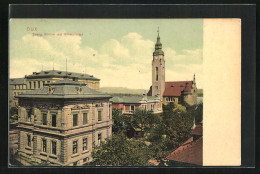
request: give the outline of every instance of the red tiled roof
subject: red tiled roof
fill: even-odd
[[[185,93],[189,93],[191,92],[192,82],[194,81],[176,81],[174,82],[165,82],[165,90],[163,96],[181,96],[182,92]]]
[[[167,156],[166,159],[180,162],[193,164],[202,165],[202,145],[203,137],[201,137],[195,141],[193,141],[193,137],[192,137],[189,139],[179,147]]]
[[[192,131],[192,135],[203,135],[202,130],[202,124],[196,124],[196,126]]]

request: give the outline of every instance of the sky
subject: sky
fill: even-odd
[[[89,74],[101,79],[100,84],[101,87],[125,87],[135,89],[149,89],[152,82],[152,61],[154,48],[158,33],[157,34],[158,26],[165,60],[166,81],[173,81],[192,80],[194,72],[196,75],[197,88],[203,88],[202,78],[203,68],[203,19],[10,19],[9,24],[9,74],[10,78],[19,78],[42,70],[66,70],[66,58],[68,71]],[[76,34],[78,35],[64,35],[64,33]]]

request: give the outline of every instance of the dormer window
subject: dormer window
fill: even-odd
[[[56,72],[59,74],[61,74],[61,72]]]
[[[48,74],[50,72],[45,72],[43,73]]]
[[[68,75],[71,75],[73,73],[68,73]]]

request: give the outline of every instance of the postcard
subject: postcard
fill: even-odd
[[[10,19],[9,21],[9,129],[9,167],[30,166],[138,166],[190,167],[215,166],[241,166],[241,19],[101,19]]]

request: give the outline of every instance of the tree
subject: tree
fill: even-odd
[[[143,142],[139,141],[131,140],[127,139],[123,132],[120,132],[116,134],[113,134],[112,138],[108,138],[105,142],[102,142],[100,146],[95,146],[92,152],[93,161],[89,163],[89,165],[114,166],[131,166],[146,165],[149,158],[149,155],[147,155],[147,147]]]
[[[154,158],[159,159],[166,156],[162,156],[166,154],[167,154],[172,150],[178,147],[191,136],[191,131],[193,120],[194,117],[188,112],[183,108],[179,106],[174,106],[173,102],[168,104],[168,105],[163,106],[163,113],[155,128],[151,131],[149,138],[149,139],[152,143],[150,149],[154,155],[153,156]]]
[[[149,111],[141,109],[138,109],[134,111],[131,121],[131,125],[134,127],[137,127],[141,129],[141,131],[145,131],[149,129],[153,126],[156,121],[156,118],[155,113],[154,115],[152,111]]]
[[[203,118],[203,103],[198,103],[200,104],[189,106],[188,104],[186,108],[187,108],[187,112],[195,117],[195,123],[199,123],[202,122]]]

